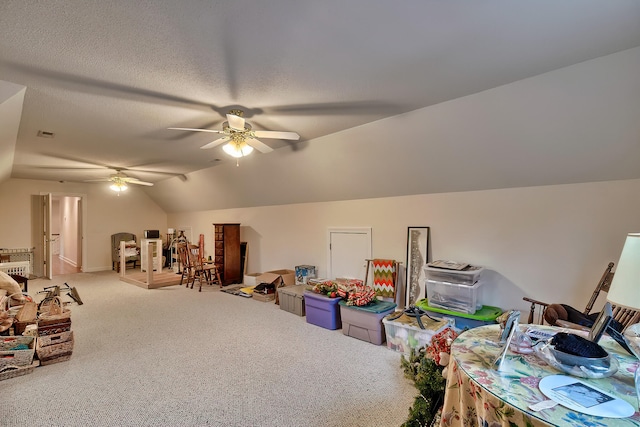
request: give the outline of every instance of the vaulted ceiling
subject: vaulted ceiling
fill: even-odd
[[[511,0],[327,1],[289,0],[216,2],[159,0],[83,2],[6,0],[0,3],[0,154],[0,177],[71,181],[102,179],[121,169],[128,175],[156,184],[144,190],[167,211],[200,210],[262,205],[640,177],[640,130],[637,126],[640,110],[640,3],[636,0],[540,0],[517,3]],[[216,134],[168,130],[172,127],[221,129],[228,110],[240,107],[255,130],[293,131],[301,135],[300,141],[261,140],[276,151],[266,154],[255,152],[237,163],[218,147],[203,151],[199,147],[217,138]],[[605,113],[613,118],[605,123],[593,123]],[[38,131],[54,133],[54,138],[38,137]],[[584,106],[595,100],[600,112]],[[540,119],[548,129],[540,135]],[[557,87],[568,88],[558,96]],[[573,105],[580,114],[571,115]]]

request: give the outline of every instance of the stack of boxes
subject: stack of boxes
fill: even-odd
[[[266,295],[264,300],[273,300],[274,296],[281,309],[306,318],[306,322],[330,330],[342,329],[343,334],[378,345],[387,341],[389,348],[406,354],[412,350],[427,345],[435,334],[451,326],[459,330],[493,323],[502,312],[499,308],[482,305],[481,290],[485,284],[482,275],[484,268],[467,265],[451,267],[452,263],[442,262],[424,266],[426,281],[425,285],[428,298],[416,302],[415,306],[431,315],[435,320],[423,315],[424,322],[415,322],[414,319],[400,318],[394,312],[396,304],[389,301],[376,301],[361,307],[348,305],[336,292],[312,292],[311,287],[334,283],[362,285],[362,281],[353,279],[316,279],[316,266],[300,265],[295,267],[295,271],[289,270],[274,271],[259,275],[254,279],[258,283],[277,283],[275,294]]]
[[[6,379],[26,374],[32,372],[37,363],[34,364],[34,357],[36,338],[32,336],[4,336],[0,338],[0,380]]]
[[[49,315],[41,313],[38,320],[37,333],[38,337],[36,345],[36,354],[42,366],[66,361],[70,359],[73,351],[74,343],[74,336],[71,327],[71,314],[70,310],[64,308],[62,301],[56,296],[50,303],[53,307],[56,300],[61,312],[54,315],[52,310]]]
[[[74,340],[73,331],[69,330],[54,334],[41,336],[37,337],[36,352],[42,366],[61,362],[69,360],[72,354],[74,345]]]
[[[482,267],[468,266],[463,270],[453,270],[426,265],[424,269],[426,281],[427,298],[430,306],[436,307],[469,314],[473,314],[482,307],[479,296],[483,282],[481,279]]]
[[[454,320],[457,330],[495,323],[496,318],[503,312],[500,308],[482,305],[482,287],[485,286],[483,275],[484,268],[465,264],[454,263],[447,261],[437,261],[424,267],[426,282],[427,299],[418,301],[416,306],[426,311],[434,313],[436,316]]]

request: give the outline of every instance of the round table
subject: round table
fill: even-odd
[[[619,419],[596,417],[569,410],[560,405],[538,411],[531,410],[529,406],[547,399],[538,388],[539,380],[550,375],[565,374],[549,365],[534,354],[522,355],[509,351],[500,372],[493,368],[492,363],[502,347],[498,343],[500,336],[500,325],[488,325],[464,331],[452,344],[444,404],[440,426],[449,426],[555,426],[640,426],[640,414],[638,410],[638,399],[635,392],[633,375],[640,362],[628,353],[607,335],[598,342],[621,364],[619,370],[611,377],[598,379],[580,378],[581,380],[630,403],[636,411],[632,417]],[[535,325],[549,331],[578,333],[574,330]],[[520,325],[521,331],[530,325]]]

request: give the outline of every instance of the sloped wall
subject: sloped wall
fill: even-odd
[[[189,211],[284,204],[493,189],[639,178],[640,140],[640,47],[550,72],[485,91],[300,143],[291,149],[283,148],[266,155],[256,154],[240,160],[240,168],[232,161],[188,174],[186,182],[174,177],[146,190],[167,212]],[[332,116],[323,116],[317,120],[331,120]],[[214,155],[211,150],[206,150],[205,156]],[[225,162],[229,156],[218,154]]]
[[[27,87],[20,85],[0,80],[0,182],[10,179],[14,156],[14,152],[19,126],[22,114],[22,108]]]

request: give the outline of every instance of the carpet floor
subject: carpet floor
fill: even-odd
[[[177,286],[148,290],[120,281],[115,271],[95,272],[28,281],[30,294],[40,299],[36,292],[47,286],[65,283],[77,288],[84,305],[71,304],[75,346],[72,358],[66,362],[36,368],[32,374],[0,381],[0,425],[9,426],[401,426],[417,392],[410,380],[404,378],[398,353],[345,335],[339,330],[332,331],[307,323],[305,319],[283,310],[279,306],[221,292],[218,287],[205,287],[202,292]]]

